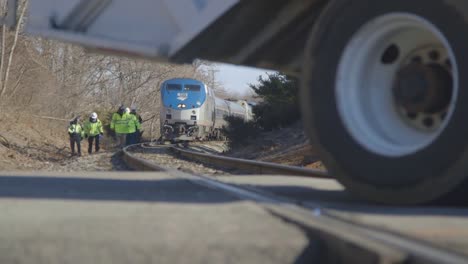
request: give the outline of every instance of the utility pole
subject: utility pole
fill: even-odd
[[[215,74],[219,72],[219,70],[215,68],[210,68],[209,71],[210,71],[211,79],[211,87],[212,89],[216,89],[216,87]]]

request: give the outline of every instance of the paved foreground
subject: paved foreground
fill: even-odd
[[[259,205],[249,201],[239,199],[227,193],[207,188],[193,182],[163,173],[127,173],[84,173],[65,176],[60,174],[16,173],[4,173],[0,178],[0,263],[317,263],[317,255],[324,250],[316,244],[318,238],[294,224],[269,213]],[[416,238],[468,255],[468,208],[444,207],[387,207],[371,205],[350,196],[336,181],[311,179],[302,177],[263,176],[218,176],[218,180],[295,200],[306,206],[322,209],[313,212],[325,212],[345,220],[373,226]]]
[[[17,173],[3,173],[0,177],[0,263],[276,263],[300,263],[307,262],[309,240],[301,229],[270,214],[254,203],[238,199],[225,193],[203,187],[183,179],[174,178],[163,173],[92,173],[63,176],[59,174]]]
[[[327,213],[342,219],[401,234],[408,237],[413,237],[468,256],[468,207],[453,206],[435,207],[437,206],[403,207],[373,205],[358,199],[346,192],[342,186],[333,180],[316,179],[301,177],[267,176],[263,175],[246,177],[240,176],[218,177],[219,180],[246,187],[255,189],[296,200],[305,206],[312,208],[320,208]]]

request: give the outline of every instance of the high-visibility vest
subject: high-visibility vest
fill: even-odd
[[[133,133],[137,131],[137,130],[141,130],[141,124],[138,119],[136,115],[131,113],[130,112],[130,116],[132,116],[132,119],[129,124],[131,133]]]
[[[117,113],[114,113],[112,117],[111,124],[111,129],[116,131],[116,133],[125,134],[132,133],[136,131],[132,131],[132,126],[134,126],[133,120],[133,116],[127,113],[125,113],[121,115]]]
[[[85,134],[87,134],[89,136],[95,136],[100,134],[103,133],[103,129],[101,121],[98,118],[96,122],[92,122],[89,120],[84,124],[84,128]]]
[[[81,136],[82,137],[84,136],[84,132],[81,125],[79,124],[70,124],[69,128],[68,129],[68,133],[72,134],[76,134]]]

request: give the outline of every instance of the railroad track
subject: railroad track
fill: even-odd
[[[140,171],[159,171],[163,170],[175,177],[185,179],[197,184],[229,193],[242,199],[254,201],[273,214],[287,222],[292,223],[302,228],[317,247],[316,255],[317,263],[451,263],[468,263],[468,258],[462,255],[415,238],[405,236],[338,217],[322,207],[319,203],[302,203],[296,199],[280,196],[254,188],[242,187],[234,184],[230,184],[209,176],[196,175],[182,171],[178,168],[158,164],[135,154],[135,145],[124,149],[124,159],[128,166]],[[262,174],[268,174],[295,175],[321,178],[319,179],[330,178],[328,174],[321,171],[303,169],[261,162],[223,157],[184,149],[175,145],[155,147],[143,145],[143,149],[157,149],[163,152],[170,151],[179,156],[222,167],[236,168]]]
[[[141,148],[146,149],[166,149],[181,157],[220,168],[229,169],[234,169],[244,173],[247,172],[253,174],[270,174],[286,175],[305,176],[317,178],[329,179],[331,178],[328,173],[321,170],[309,169],[294,166],[290,166],[273,163],[258,161],[227,157],[218,155],[209,154],[205,152],[197,151],[186,149],[178,145],[173,145],[153,146],[142,143]],[[131,152],[132,147],[127,149],[127,153]]]

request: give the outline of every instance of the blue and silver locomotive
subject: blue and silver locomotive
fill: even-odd
[[[161,135],[163,140],[180,141],[218,139],[222,136],[220,132],[223,125],[225,125],[224,116],[233,115],[249,120],[252,118],[252,110],[250,105],[244,101],[237,101],[235,102],[221,99],[216,97],[212,89],[202,82],[194,79],[184,78],[176,78],[165,81],[161,87],[161,98],[162,102],[160,115],[161,127]]]

